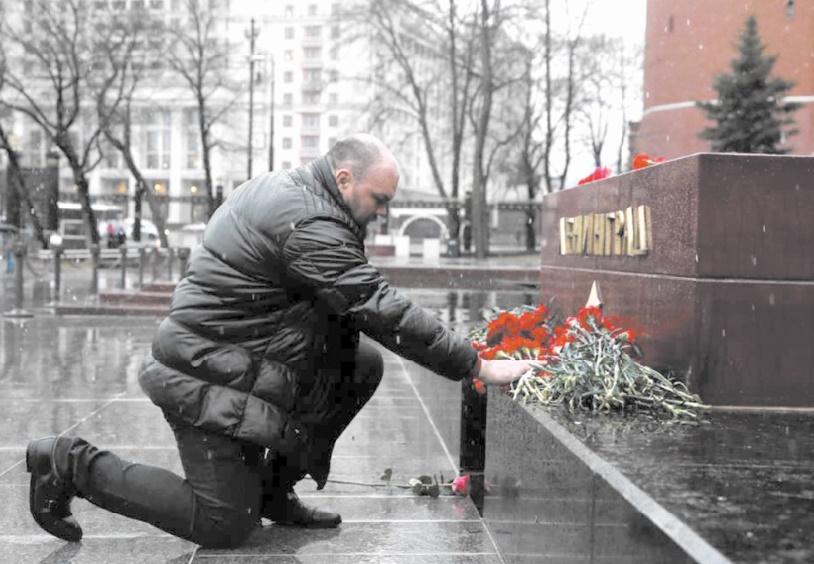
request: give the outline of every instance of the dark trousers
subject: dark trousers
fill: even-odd
[[[313,449],[304,456],[281,458],[271,453],[269,466],[263,463],[265,449],[260,446],[233,440],[223,435],[197,429],[172,417],[166,417],[175,435],[186,478],[164,469],[125,461],[109,451],[100,450],[81,439],[60,439],[54,462],[70,478],[79,496],[104,509],[149,523],[169,533],[207,547],[236,547],[245,540],[259,520],[263,498],[278,490],[289,488],[309,470],[311,464],[321,467],[326,479],[334,442],[373,394],[384,374],[381,354],[370,344],[361,342],[352,363],[344,363],[341,370],[321,372],[304,392],[299,413],[313,438]]]

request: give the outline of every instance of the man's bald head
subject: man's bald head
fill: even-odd
[[[337,186],[343,199],[350,209],[357,222],[362,225],[366,225],[378,216],[387,214],[387,204],[394,198],[399,179],[399,169],[396,159],[380,140],[370,134],[357,134],[341,140],[327,153],[326,157],[333,171]]]
[[[358,179],[363,179],[376,164],[384,164],[398,168],[396,159],[387,147],[377,138],[371,134],[360,133],[340,140],[328,151],[327,156],[329,163],[334,171],[343,168],[349,168]]]

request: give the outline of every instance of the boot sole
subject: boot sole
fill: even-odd
[[[274,521],[274,524],[279,526],[295,528],[316,529],[328,529],[337,528],[341,521],[341,519],[337,521],[319,521],[306,523]]]

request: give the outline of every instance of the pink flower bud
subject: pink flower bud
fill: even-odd
[[[469,474],[465,474],[458,477],[452,482],[452,491],[457,494],[462,496],[469,495],[471,489],[470,478]]]

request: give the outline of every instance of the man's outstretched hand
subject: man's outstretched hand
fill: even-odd
[[[526,360],[492,360],[480,359],[480,368],[476,377],[485,385],[505,385],[510,383],[517,379],[533,367]]]

